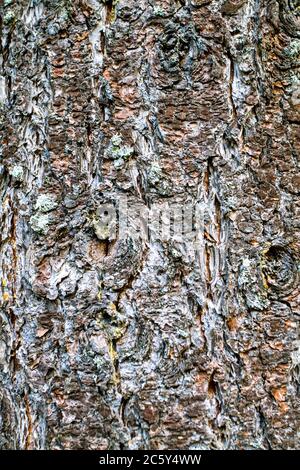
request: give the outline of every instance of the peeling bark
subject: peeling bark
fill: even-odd
[[[1,238],[0,261],[1,301],[0,359],[1,449],[297,449],[299,444],[299,182],[298,164],[300,111],[299,74],[300,34],[300,5],[298,0],[117,0],[2,0],[1,5],[0,119],[1,137]],[[202,231],[196,227],[197,249],[175,236],[165,238],[155,230],[143,237],[144,220],[162,203],[175,207],[202,207]],[[136,236],[114,237],[120,226],[107,217],[110,208],[125,197],[129,208],[140,207],[144,217],[135,226]],[[129,223],[136,223],[131,213]]]

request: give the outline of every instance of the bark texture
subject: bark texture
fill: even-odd
[[[1,314],[0,351],[1,449],[294,449],[299,447],[299,384],[300,352],[299,329],[299,174],[298,169],[300,109],[300,4],[299,0],[1,0],[1,55],[0,88],[1,110],[1,241],[0,250]],[[130,204],[142,203],[149,208],[160,201],[183,205],[188,201],[201,202],[206,212],[201,249],[191,255],[185,243],[153,235],[147,242],[141,237],[111,240],[101,233],[96,216],[99,205],[113,202],[121,195],[126,195]]]

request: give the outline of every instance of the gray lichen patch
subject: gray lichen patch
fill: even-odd
[[[48,194],[41,194],[37,199],[35,207],[35,209],[41,212],[45,213],[53,210],[57,207],[57,203],[56,202],[52,196]]]
[[[118,148],[121,145],[122,141],[122,137],[118,134],[114,134],[116,135],[112,136],[111,141],[111,145]]]
[[[30,218],[30,224],[33,230],[38,233],[43,234],[47,233],[51,221],[50,217],[47,213],[53,210],[57,207],[57,203],[52,195],[46,194],[40,194],[36,200],[35,209],[38,212]]]
[[[157,184],[158,184],[162,177],[162,170],[158,162],[153,162],[150,168],[148,175],[148,182],[153,186],[155,186]]]
[[[49,227],[50,221],[49,214],[37,213],[30,218],[30,224],[33,230],[38,233],[43,234],[47,233]]]
[[[106,240],[108,239],[110,234],[109,227],[108,225],[103,225],[96,217],[92,219],[92,226],[94,230],[95,234],[99,240]]]
[[[114,218],[111,218],[106,216],[102,217],[101,214],[97,213],[98,214],[94,214],[90,220],[90,223],[97,238],[101,241],[107,240],[111,240],[115,238],[115,233],[116,229],[115,222]]]
[[[23,180],[24,172],[23,167],[19,165],[15,165],[10,171],[10,175],[12,176],[15,181],[19,181],[19,182]]]
[[[153,14],[156,16],[164,16],[165,13],[164,12],[161,6],[154,6],[153,9]]]
[[[123,139],[121,135],[115,134],[111,139],[108,147],[105,151],[104,156],[109,159],[114,160],[114,165],[116,169],[121,168],[127,159],[132,155],[134,151],[133,147],[128,146],[126,145],[122,145]]]
[[[15,18],[15,15],[13,11],[11,10],[10,10],[4,15],[3,20],[4,25],[6,25],[6,26],[11,24]]]
[[[296,40],[291,41],[290,45],[284,51],[285,54],[292,59],[294,59],[299,58],[300,52],[300,40],[298,39],[294,39]]]

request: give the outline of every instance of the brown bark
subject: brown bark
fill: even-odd
[[[118,0],[7,0],[1,2],[1,229],[0,274],[2,293],[0,347],[1,449],[296,449],[299,445],[299,209],[299,178],[298,167],[300,110],[299,103],[300,5],[298,0]],[[193,227],[199,243],[194,251],[186,241],[172,236],[166,239],[154,230],[147,239],[141,234],[112,238],[108,224],[102,224],[99,210],[126,196],[129,208],[139,205],[149,212],[158,204],[181,207],[200,205],[204,214],[202,230]]]

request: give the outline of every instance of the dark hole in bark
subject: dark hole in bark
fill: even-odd
[[[264,274],[267,276],[267,281],[270,288],[277,290],[283,290],[288,293],[290,287],[292,289],[295,279],[295,262],[291,252],[288,248],[284,248],[280,246],[275,245],[271,246],[265,255],[265,265],[263,269]]]
[[[281,258],[284,254],[284,251],[282,247],[278,246],[271,246],[266,254],[267,259],[270,260],[277,260]]]
[[[210,378],[208,385],[208,393],[211,397],[212,396],[216,394],[216,385],[213,378],[213,374]]]

